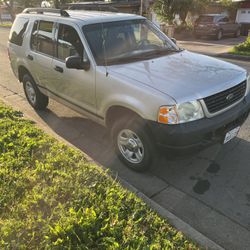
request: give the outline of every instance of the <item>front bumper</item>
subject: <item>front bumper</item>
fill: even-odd
[[[175,125],[169,125],[161,124],[157,122],[149,121],[148,124],[155,142],[157,145],[166,149],[185,151],[195,150],[207,147],[207,146],[218,143],[223,143],[224,138],[226,133],[232,129],[238,126],[242,125],[247,118],[249,114],[250,110],[250,93],[243,101],[234,107],[227,111],[211,118],[206,118],[192,122]]]

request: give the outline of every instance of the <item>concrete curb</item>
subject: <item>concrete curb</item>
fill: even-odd
[[[250,61],[250,56],[237,55],[228,53],[221,53],[223,54],[213,55],[216,57],[231,59],[246,61]]]
[[[188,237],[193,240],[206,249],[219,250],[223,250],[223,248],[213,241],[201,233],[196,230],[191,226],[179,218],[169,211],[158,204],[147,196],[132,185],[111,171],[111,174],[126,188],[130,191],[134,193],[144,201],[150,208],[156,212],[162,217],[166,219],[171,225]],[[0,100],[1,100],[8,105],[12,106],[13,108],[17,108],[4,96],[0,96]],[[76,147],[59,136],[56,136],[50,133],[49,134],[57,139],[62,141],[72,147],[76,148]],[[18,95],[18,94],[0,85],[0,94],[3,90],[7,90],[13,94]],[[96,162],[92,159],[86,155],[90,162],[94,162],[98,165],[104,169],[106,169],[105,167]],[[41,124],[37,124],[40,129],[44,130],[47,134],[45,126]],[[34,120],[30,115],[24,114],[29,119]]]
[[[230,59],[245,61],[250,61],[250,56],[234,55],[236,54],[224,53],[218,54],[214,53],[200,52],[192,50],[192,52],[205,55],[213,57],[221,58]]]
[[[7,26],[1,26],[1,25],[0,23],[0,28],[3,29],[11,29],[11,27]]]
[[[152,210],[156,212],[162,217],[166,219],[170,224],[189,238],[193,240],[206,249],[217,250],[223,250],[225,249],[198,231],[175,215],[151,199],[143,193],[136,189],[136,188],[126,181],[122,179],[118,176],[117,178],[122,185],[132,192],[133,192],[145,202]]]

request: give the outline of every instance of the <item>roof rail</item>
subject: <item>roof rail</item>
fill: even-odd
[[[47,8],[28,8],[24,9],[22,13],[35,13],[39,14],[50,13],[54,13],[59,14],[64,17],[68,17],[70,16],[67,11],[61,9]]]

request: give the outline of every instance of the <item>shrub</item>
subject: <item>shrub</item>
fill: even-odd
[[[250,56],[250,37],[248,37],[246,41],[242,43],[235,46],[231,52],[231,53],[236,54],[246,55]]]
[[[21,113],[15,111],[0,104],[0,240],[0,249],[7,249],[135,249],[198,249],[196,245],[188,240],[182,233],[177,231],[150,209],[134,194],[125,189],[105,171],[100,167],[88,162],[82,153],[65,145],[46,135],[29,121],[23,119]]]

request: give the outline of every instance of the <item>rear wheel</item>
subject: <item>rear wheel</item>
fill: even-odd
[[[128,119],[128,117],[119,120],[115,123],[111,131],[113,142],[114,147],[117,154],[119,158],[125,165],[134,170],[140,172],[147,170],[149,168],[155,157],[155,150],[149,136],[149,133],[143,122],[137,119]]]
[[[48,97],[41,93],[36,85],[36,84],[33,79],[29,74],[25,74],[22,81],[25,94],[28,101],[33,108],[37,110],[45,110],[48,105],[49,100]]]

